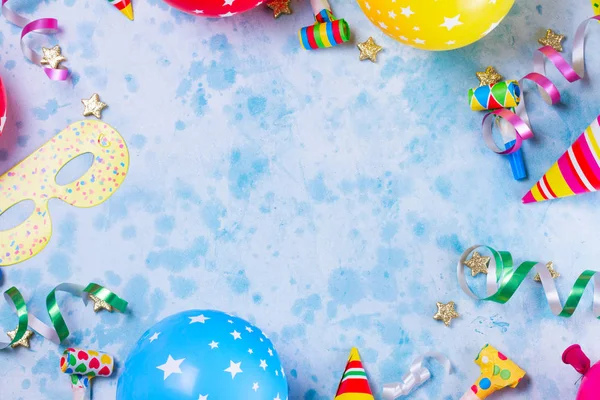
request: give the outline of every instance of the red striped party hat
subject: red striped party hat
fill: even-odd
[[[600,131],[600,115],[594,121],[579,137],[528,193],[522,199],[523,203],[531,203],[596,191],[600,189],[600,149],[599,145]]]
[[[133,21],[134,19],[133,6],[132,8],[131,0],[108,0],[110,3],[114,5],[117,9],[121,11],[122,14],[126,16],[129,20]]]
[[[366,373],[361,361],[357,348],[352,348],[344,373],[341,380],[334,400],[374,400],[369,384]]]

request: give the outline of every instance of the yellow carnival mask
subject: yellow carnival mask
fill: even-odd
[[[52,224],[48,208],[48,201],[54,197],[74,206],[84,208],[93,207],[104,202],[118,189],[125,178],[129,165],[129,153],[124,140],[118,132],[108,125],[100,121],[85,120],[71,124],[31,155],[0,177],[0,216],[10,208],[24,200],[32,200],[35,205],[34,211],[27,220],[14,228],[0,232],[0,266],[12,265],[30,259],[41,251],[47,245],[52,233]],[[89,152],[94,156],[93,163],[83,175],[72,183],[60,185],[55,181],[60,170],[73,159]]]

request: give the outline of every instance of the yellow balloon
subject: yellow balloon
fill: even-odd
[[[404,44],[422,49],[438,51],[455,49],[471,44],[485,36],[498,26],[514,4],[514,0],[358,0],[359,5],[368,18],[385,33]]]

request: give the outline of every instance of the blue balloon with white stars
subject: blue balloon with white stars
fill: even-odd
[[[190,310],[170,316],[161,321],[144,333],[127,359],[117,385],[116,400],[288,400],[288,386],[285,373],[273,344],[261,330],[243,319],[216,310]]]

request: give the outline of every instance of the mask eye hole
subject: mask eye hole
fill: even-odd
[[[6,210],[0,214],[0,231],[5,231],[10,230],[18,226],[29,218],[33,214],[35,207],[35,203],[30,199],[25,199],[11,206]]]
[[[61,168],[56,176],[56,183],[61,186],[70,184],[76,181],[80,178],[89,170],[92,165],[94,161],[94,154],[87,152],[79,155],[72,159],[68,162]]]

